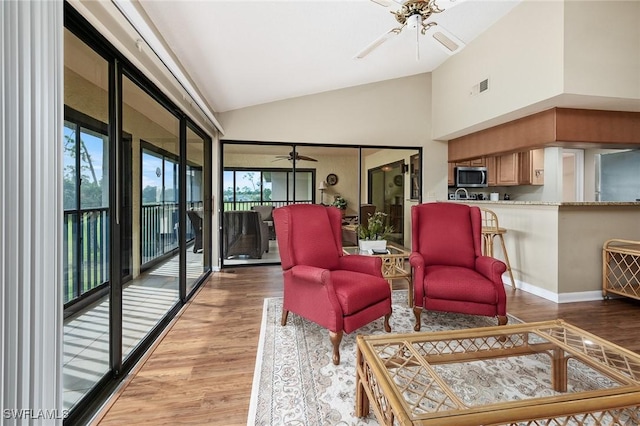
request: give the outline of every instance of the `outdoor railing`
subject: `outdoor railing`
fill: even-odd
[[[64,303],[74,300],[89,291],[109,281],[109,219],[108,208],[83,210],[79,212],[75,210],[64,212],[63,238],[63,295]],[[142,264],[147,263],[170,252],[178,247],[178,204],[158,204],[141,206],[141,234]],[[186,240],[189,241],[194,238],[193,226],[187,218],[186,229]],[[202,202],[187,203],[187,209],[202,210]]]
[[[108,226],[109,220],[107,207],[98,209],[83,210],[79,213],[75,211],[64,211],[64,218],[63,241],[64,246],[63,255],[64,274],[63,279],[63,293],[64,303],[74,299],[106,282],[109,278],[108,257],[109,250],[108,239]]]
[[[225,201],[223,204],[223,211],[242,210],[251,210],[252,206],[267,205],[273,205],[275,208],[285,206],[291,204],[310,204],[313,202],[310,200],[298,200],[294,202],[292,201],[279,201],[274,201],[234,201]]]
[[[172,251],[178,247],[178,218],[179,206],[177,203],[161,204],[143,205],[141,215],[142,219],[141,226],[142,260],[143,265],[159,257]],[[194,238],[194,231],[191,223],[187,217],[186,226],[186,240],[189,241]],[[201,210],[203,206],[203,202],[189,202],[187,205],[187,210]]]

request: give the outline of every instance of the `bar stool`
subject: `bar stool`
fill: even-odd
[[[483,255],[493,257],[493,245],[495,236],[499,237],[507,268],[513,290],[516,290],[516,286],[505,245],[503,235],[508,231],[504,228],[499,227],[498,219],[495,213],[488,209],[480,208],[482,216],[482,226],[483,248]]]

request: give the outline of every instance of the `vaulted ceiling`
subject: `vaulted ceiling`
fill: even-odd
[[[214,111],[223,112],[264,103],[432,71],[449,58],[449,54],[431,37],[437,28],[467,44],[515,7],[521,0],[435,0],[444,12],[431,15],[430,20],[439,23],[423,36],[407,27],[399,34],[390,36],[386,41],[362,59],[353,58],[362,50],[391,29],[400,26],[391,12],[401,8],[402,0],[333,0],[173,1],[139,0],[143,9]]]

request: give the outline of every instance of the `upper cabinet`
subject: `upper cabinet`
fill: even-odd
[[[508,154],[496,157],[496,186],[507,186],[518,185],[520,184],[519,177],[519,153],[514,153],[512,154]]]
[[[538,149],[536,150],[528,151],[519,153],[519,160],[520,184],[525,185],[544,185],[544,149]]]
[[[449,185],[454,185],[454,168],[458,166],[483,166],[487,167],[488,175],[488,186],[495,186],[536,185],[544,185],[544,149],[533,150],[492,157],[487,157],[461,162],[449,163],[449,168],[448,181]]]
[[[473,165],[476,166],[470,161],[464,161],[460,162],[456,162],[448,163],[448,184],[449,186],[453,186],[455,185],[455,181],[454,172],[455,167],[468,167]],[[475,161],[477,160],[473,160],[471,161]]]
[[[497,176],[496,157],[487,157],[483,160],[485,160],[485,165],[487,168],[487,182],[489,186],[497,186]]]

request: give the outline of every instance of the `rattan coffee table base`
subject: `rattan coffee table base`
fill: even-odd
[[[640,424],[640,356],[560,320],[543,322],[441,332],[367,336],[358,336],[357,349],[356,415],[363,418],[372,408],[378,421],[386,425],[510,425],[515,423],[529,425],[635,425]],[[534,353],[549,356],[551,368],[551,384],[557,395],[509,401],[497,401],[482,405],[467,405],[437,372],[435,367],[485,360],[533,355]],[[576,392],[567,392],[567,364],[569,359],[574,359],[601,374],[611,383],[610,387]]]

